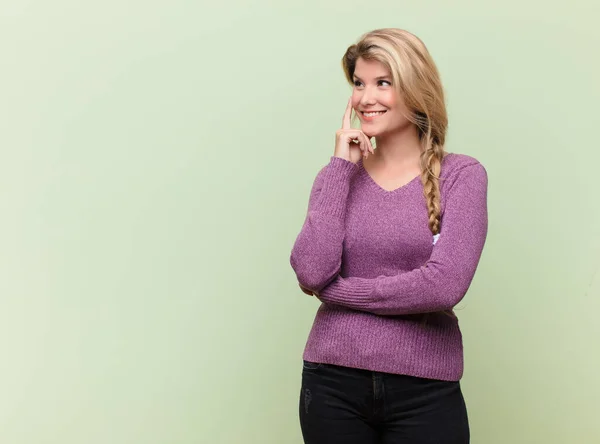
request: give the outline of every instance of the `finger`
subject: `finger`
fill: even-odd
[[[366,157],[367,159],[370,153],[369,141],[367,137],[363,133],[362,138],[363,142],[363,146],[364,150],[363,150],[365,159]]]
[[[361,148],[365,153],[369,152],[368,153],[374,154],[374,149],[372,145],[369,137],[363,132],[359,130],[357,130],[359,133],[359,137],[355,137],[355,139],[359,138],[362,142]]]
[[[367,157],[369,153],[372,148],[370,142],[368,138],[362,131],[358,130],[354,130],[346,133],[347,137],[348,143],[358,144],[361,151],[362,152],[362,156]]]
[[[351,123],[352,103],[352,96],[348,101],[347,107],[345,111],[342,123],[342,129],[351,129]]]
[[[373,154],[374,154],[374,150],[373,146],[371,142],[371,138],[367,136],[366,137],[366,133],[365,136],[367,143],[368,150]]]
[[[373,154],[374,152],[374,150],[371,144],[370,139],[366,134],[362,133],[363,141],[364,139],[365,157],[367,158],[369,154]]]
[[[368,137],[361,131],[359,131],[356,138],[363,156],[367,159],[369,152],[370,154],[369,142]]]

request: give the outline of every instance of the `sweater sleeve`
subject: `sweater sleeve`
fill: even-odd
[[[316,295],[324,302],[381,315],[396,315],[435,312],[449,310],[461,301],[470,286],[480,259],[487,234],[488,223],[487,208],[487,174],[485,169],[479,162],[464,167],[457,171],[455,179],[446,191],[445,208],[441,222],[440,236],[434,246],[429,260],[420,268],[392,276],[380,276],[376,278],[337,277]]]
[[[293,246],[290,257],[290,263],[301,285],[313,291],[321,290],[339,274],[341,268],[343,245],[345,230],[344,226],[347,200],[352,176],[358,169],[357,165],[349,161],[332,155],[329,163],[319,171],[314,181],[310,195],[306,218]]]

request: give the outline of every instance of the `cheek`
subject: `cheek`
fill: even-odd
[[[389,91],[391,92],[387,93],[381,97],[381,100],[384,105],[390,108],[394,108],[398,105],[398,101],[396,96],[393,92]]]

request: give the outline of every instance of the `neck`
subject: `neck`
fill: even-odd
[[[414,125],[410,125],[401,131],[391,134],[387,134],[375,137],[377,149],[376,148],[374,157],[387,167],[398,168],[402,169],[414,167],[420,167],[420,158],[422,150],[422,146],[418,136],[417,127]]]

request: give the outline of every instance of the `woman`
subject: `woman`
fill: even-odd
[[[469,442],[468,417],[459,382],[463,373],[463,352],[460,328],[453,310],[467,292],[479,262],[487,234],[487,174],[483,166],[472,156],[444,152],[447,123],[444,95],[437,68],[422,41],[405,30],[381,29],[369,32],[347,50],[341,63],[353,90],[336,139],[334,154],[316,176],[309,199],[307,215],[289,258],[302,290],[322,301],[305,347],[299,414],[305,444],[361,444],[378,443],[463,444]],[[350,128],[353,109],[360,121],[361,130]],[[370,143],[374,137],[376,149]]]

